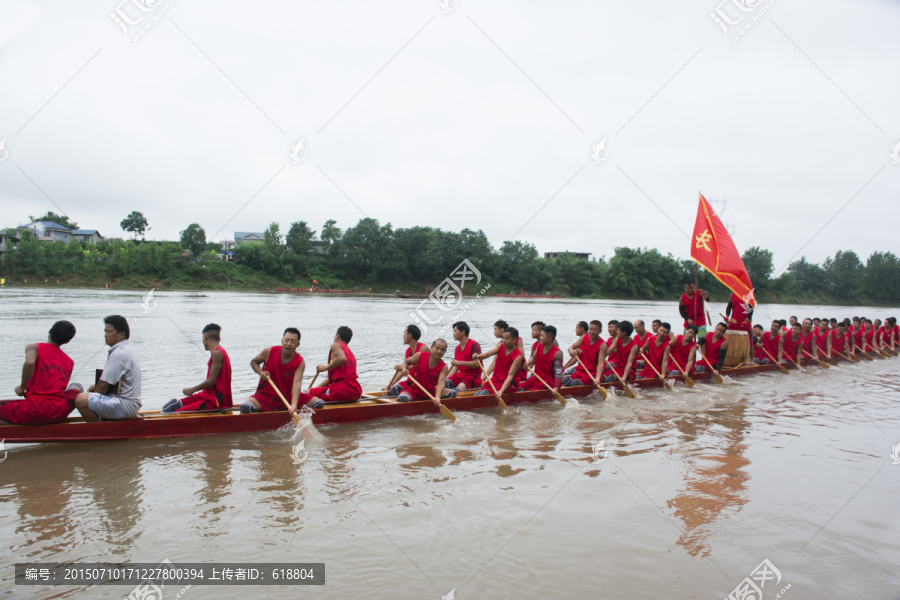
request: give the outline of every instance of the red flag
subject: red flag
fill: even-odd
[[[752,284],[748,272],[738,251],[726,228],[701,194],[691,246],[691,258],[713,275],[722,283],[752,306],[757,306]]]
[[[318,284],[319,282],[317,280],[313,279],[313,283]]]

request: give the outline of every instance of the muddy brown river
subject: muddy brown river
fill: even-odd
[[[163,598],[484,599],[723,599],[900,598],[900,357],[886,360],[737,378],[687,389],[640,391],[634,400],[618,395],[571,400],[564,409],[555,402],[458,413],[454,423],[435,415],[323,426],[305,444],[309,456],[298,465],[291,457],[294,440],[285,431],[122,442],[9,446],[0,470],[0,598],[127,598],[133,589],[126,586],[16,586],[13,564],[28,562],[183,563],[193,562],[326,563],[324,586],[165,586]],[[323,362],[337,326],[350,325],[364,390],[381,389],[403,351],[401,334],[419,300],[211,292],[156,292],[154,310],[145,313],[139,292],[0,289],[0,397],[13,398],[27,342],[43,341],[52,322],[65,317],[77,325],[78,335],[64,348],[75,361],[75,380],[88,381],[105,360],[102,316],[116,312],[127,317],[142,365],[144,410],[154,409],[205,377],[207,355],[200,344],[200,330],[209,322],[219,323],[234,366],[235,403],[244,400],[257,383],[248,362],[261,348],[279,343],[284,327],[298,326],[303,334],[300,352],[312,364]],[[527,336],[532,320],[557,325],[561,345],[573,342],[576,320],[658,318],[678,324],[677,302],[559,301],[480,298],[465,314],[474,339],[486,344],[494,320],[503,318]],[[885,318],[896,309],[764,305],[756,322],[799,316]]]

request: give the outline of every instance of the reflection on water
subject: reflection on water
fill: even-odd
[[[0,588],[16,597],[122,597],[128,588],[29,588],[24,595],[8,576],[16,561],[323,561],[329,570],[326,587],[311,591],[325,598],[441,597],[455,587],[457,598],[724,597],[762,558],[769,558],[793,584],[794,598],[831,597],[852,578],[855,595],[876,598],[898,597],[891,565],[900,560],[900,527],[894,505],[900,491],[900,466],[891,465],[890,448],[900,442],[900,359],[789,374],[768,374],[674,391],[644,390],[633,400],[612,394],[606,403],[596,396],[569,401],[565,410],[554,402],[457,414],[456,423],[433,415],[318,427],[320,436],[307,440],[308,460],[296,465],[289,455],[297,439],[282,431],[197,438],[16,447],[0,467],[0,536],[7,549],[0,561]],[[283,324],[297,323],[303,331],[303,352],[317,363],[338,324],[351,324],[364,383],[382,387],[402,350],[398,339],[411,305],[399,300],[324,299],[213,293],[204,298],[160,293],[158,315],[137,318],[133,329],[145,371],[146,407],[157,406],[205,372],[205,358],[166,317],[194,333],[212,319],[220,323],[242,387],[255,384],[246,363],[262,346],[277,342]],[[20,292],[1,291],[0,385],[15,385],[23,346],[53,319],[69,315],[80,331],[69,353],[88,370],[103,364],[92,328],[102,314],[125,311],[135,297],[119,293],[41,293],[25,302]],[[531,303],[485,299],[467,314],[470,324],[485,329],[500,316],[523,329],[538,317],[558,324],[563,344],[571,343],[570,324],[582,319],[643,316],[674,319],[675,305],[595,302]],[[247,588],[193,587],[189,598],[247,598]],[[604,462],[593,463],[592,448],[603,440],[608,451]],[[254,588],[249,597],[289,593],[275,588]],[[845,314],[839,309],[818,308],[816,314]],[[805,314],[800,306],[778,311]]]

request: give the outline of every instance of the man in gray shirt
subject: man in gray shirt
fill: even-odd
[[[140,409],[141,381],[140,365],[137,355],[129,341],[130,331],[126,318],[118,315],[109,315],[104,320],[105,325],[104,332],[106,343],[110,348],[104,370],[99,382],[78,395],[75,400],[75,406],[87,422],[94,422],[100,420],[119,420],[134,417]],[[113,394],[107,394],[113,385],[118,385],[118,390]]]

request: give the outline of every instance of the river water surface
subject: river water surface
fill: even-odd
[[[781,578],[765,582],[762,598],[816,598],[900,598],[900,461],[891,460],[892,446],[900,446],[900,358],[785,374],[769,373],[686,389],[642,391],[635,400],[613,395],[572,400],[563,410],[556,402],[459,413],[454,423],[435,415],[318,427],[320,436],[307,441],[308,460],[294,465],[289,435],[278,432],[125,442],[14,446],[0,465],[0,590],[9,598],[124,598],[132,589],[121,586],[24,587],[13,584],[15,562],[325,562],[327,584],[302,588],[193,586],[181,598],[442,598],[454,590],[455,598],[624,598],[725,598],[767,558]],[[248,361],[264,347],[278,344],[284,327],[297,326],[303,333],[300,352],[312,364],[323,362],[337,326],[350,325],[364,390],[385,386],[403,350],[401,335],[419,301],[218,292],[161,292],[151,313],[141,309],[141,293],[106,291],[26,290],[0,289],[0,397],[13,398],[27,342],[44,341],[52,321],[65,318],[75,323],[79,334],[64,349],[75,361],[75,380],[89,383],[105,359],[102,316],[116,312],[128,317],[143,373],[144,410],[154,409],[204,378],[207,356],[200,344],[200,329],[209,322],[219,323],[234,367],[235,403],[243,400],[257,384]],[[530,322],[541,319],[560,328],[560,345],[572,343],[576,320],[642,318],[679,322],[676,303],[482,299],[464,315],[476,340],[487,343],[493,321],[502,317],[528,337]],[[890,316],[896,310],[766,305],[758,313],[758,323],[791,316]],[[166,588],[167,600],[181,590]]]

